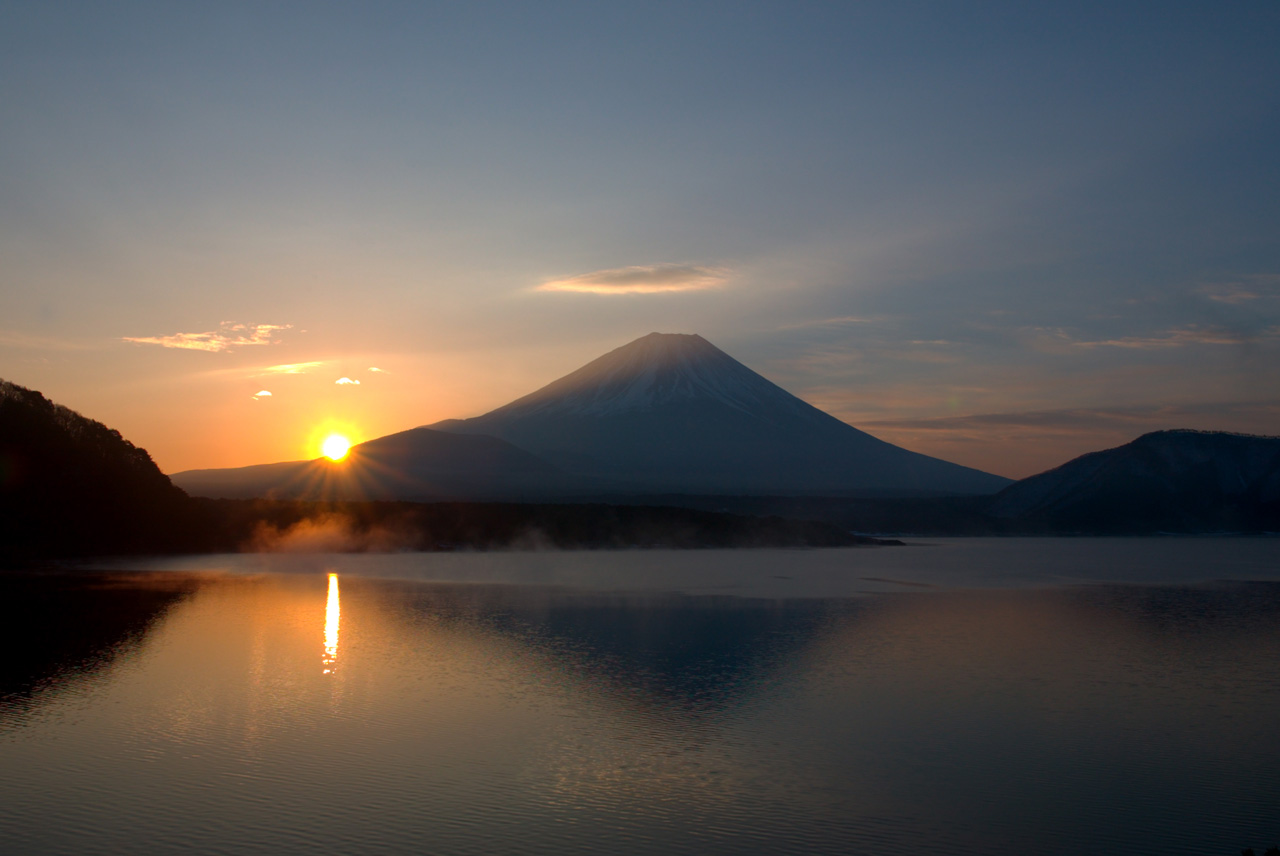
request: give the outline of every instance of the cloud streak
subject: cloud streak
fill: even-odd
[[[96,346],[89,343],[51,337],[44,337],[11,330],[0,330],[0,347],[30,350],[69,351],[90,350]]]
[[[271,338],[276,332],[290,329],[293,325],[273,325],[267,324],[249,325],[223,322],[218,330],[198,333],[177,333],[169,336],[147,337],[124,337],[123,341],[140,344],[150,344],[168,348],[218,352],[228,351],[238,347],[268,345],[278,343]]]
[[[282,364],[265,367],[255,372],[253,376],[291,374],[305,374],[311,370],[325,365],[326,361],[311,361],[307,362],[288,364]]]
[[[1237,421],[1262,426],[1273,424],[1280,415],[1280,402],[1262,401],[1181,405],[1141,406],[1110,408],[1077,408],[906,419],[871,420],[861,423],[864,427],[947,433],[954,432],[985,432],[1007,430],[1070,434],[1115,430],[1142,432],[1171,428],[1198,427],[1207,422]]]
[[[1084,348],[1107,347],[1142,350],[1156,350],[1182,347],[1189,345],[1244,345],[1280,335],[1280,328],[1270,328],[1260,335],[1249,335],[1219,328],[1190,325],[1185,327],[1170,330],[1164,333],[1153,336],[1138,336],[1096,341],[1079,341],[1072,343],[1075,347]]]
[[[793,322],[780,325],[778,330],[800,330],[816,328],[831,328],[835,329],[847,327],[866,325],[885,325],[890,320],[885,316],[868,316],[846,315]]]
[[[911,449],[1018,479],[1054,467],[1082,454],[1127,443],[1146,432],[1175,428],[1186,428],[1274,435],[1280,412],[1280,400],[1102,408],[1076,408],[909,419],[884,419],[858,422],[858,426],[877,437]]]
[[[1233,282],[1208,283],[1198,290],[1201,295],[1212,301],[1232,305],[1239,305],[1258,300],[1280,296],[1280,275],[1268,274],[1259,274]]]
[[[665,293],[704,290],[720,287],[728,279],[729,271],[723,268],[682,264],[658,264],[624,267],[597,271],[563,279],[549,281],[537,287],[535,291],[581,293],[605,295]]]

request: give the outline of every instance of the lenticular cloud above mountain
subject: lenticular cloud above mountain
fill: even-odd
[[[700,336],[653,333],[615,350],[539,390],[479,417],[439,423],[430,427],[447,432],[494,435],[570,471],[649,492],[792,494],[919,491],[975,494],[994,492],[1009,483],[1006,479],[915,453],[878,440],[802,401],[730,357]]]

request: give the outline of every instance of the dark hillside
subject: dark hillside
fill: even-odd
[[[767,514],[832,523],[855,532],[941,536],[1223,534],[1280,533],[1280,438],[1182,429],[1148,433],[1123,446],[1086,454],[1045,472],[1023,479],[993,496],[945,497],[664,496],[647,498],[665,504],[743,514]],[[612,502],[636,502],[636,497],[615,497]]]
[[[1188,430],[1168,430],[1146,434],[1123,446],[1084,455],[1046,472],[1020,481],[991,498],[988,513],[994,518],[1011,521],[1034,530],[1112,534],[1246,532],[1280,532],[1280,437]]]
[[[191,523],[188,499],[157,467],[145,450],[136,447],[113,429],[52,402],[37,392],[0,380],[0,559],[16,560],[29,556],[56,556],[164,550],[179,546]]]

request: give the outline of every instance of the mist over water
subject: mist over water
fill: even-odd
[[[107,591],[129,600],[57,662],[34,662],[0,697],[0,834],[6,853],[922,853],[1231,853],[1268,846],[1280,832],[1280,741],[1273,726],[1280,692],[1280,546],[1271,540],[1030,540],[949,542],[897,550],[236,556],[155,561],[169,572],[48,574],[21,578],[28,598],[70,610]],[[6,596],[0,614],[29,649],[46,643],[45,631]]]
[[[303,519],[291,525],[279,526],[263,521],[257,525],[251,538],[243,546],[244,550],[255,553],[306,553],[393,552],[413,549],[415,533],[391,527],[378,526],[362,529],[356,526],[349,516],[332,512]]]
[[[1227,537],[1101,538],[935,538],[911,540],[906,547],[840,549],[489,551],[431,553],[359,553],[337,557],[314,551],[318,545],[348,550],[347,529],[339,527],[320,526],[323,537],[281,545],[278,552],[183,556],[91,562],[86,566],[110,570],[152,570],[249,574],[318,574],[337,561],[346,575],[418,581],[560,586],[591,591],[681,592],[688,594],[718,593],[767,598],[842,597],[926,589],[1019,588],[1112,582],[1154,584],[1183,584],[1224,580],[1280,579],[1280,539]]]

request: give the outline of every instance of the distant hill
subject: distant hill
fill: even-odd
[[[0,380],[0,558],[27,555],[70,555],[160,549],[179,542],[187,522],[186,495],[159,470],[145,450],[136,447],[113,429],[52,402],[38,392]]]
[[[536,456],[496,437],[463,435],[417,427],[353,446],[345,459],[336,463],[327,458],[235,468],[184,471],[172,476],[174,482],[194,495],[216,498],[255,498],[327,500],[430,500],[511,498],[555,492],[588,491],[593,487],[589,481],[571,476]]]
[[[1019,481],[993,496],[911,497],[682,496],[672,495],[652,498],[665,504],[743,514],[772,514],[790,518],[830,522],[853,532],[926,536],[1207,534],[1214,533],[1280,533],[1280,438],[1172,429],[1148,434],[1117,448],[1087,454],[1051,470]]]
[[[1087,454],[1051,470],[1020,481],[997,494],[985,508],[990,516],[1036,528],[1097,533],[1280,531],[1280,438],[1185,430],[1152,432],[1120,447]]]
[[[1007,479],[909,451],[870,436],[792,395],[724,353],[701,336],[653,333],[607,354],[547,386],[479,417],[437,423],[429,427],[444,431],[500,437],[571,472],[641,492],[699,494],[821,494],[882,493],[990,494],[1011,483]]]

